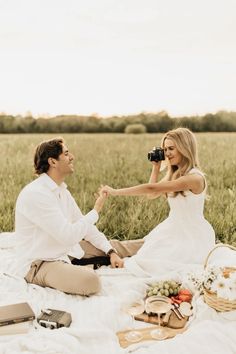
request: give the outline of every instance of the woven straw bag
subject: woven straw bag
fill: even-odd
[[[204,300],[209,306],[218,311],[221,312],[236,310],[236,299],[231,301],[223,298],[218,297],[216,293],[204,288],[203,287]],[[213,248],[209,253],[205,261],[204,267],[204,271],[206,269],[210,255],[218,248],[221,247],[227,247],[233,250],[236,250],[236,248],[230,245],[226,244],[219,244]],[[224,267],[222,271],[222,275],[226,278],[228,277],[231,272],[235,272],[236,268],[234,267]]]

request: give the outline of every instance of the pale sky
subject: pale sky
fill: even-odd
[[[172,116],[212,113],[222,109],[236,111],[236,0],[0,0],[0,112],[23,115],[29,110],[34,116],[42,114],[97,114],[102,116],[130,114],[144,112],[158,112],[164,109]]]

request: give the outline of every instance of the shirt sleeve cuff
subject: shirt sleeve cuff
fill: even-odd
[[[96,210],[94,209],[93,209],[84,216],[84,219],[91,224],[95,224],[98,220],[99,216]]]
[[[113,248],[109,242],[108,240],[108,244],[107,242],[103,247],[103,251],[107,254],[110,249],[114,249]]]

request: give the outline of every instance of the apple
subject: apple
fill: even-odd
[[[189,295],[182,294],[178,296],[179,300],[181,300],[183,302],[191,302],[192,297],[193,296]]]
[[[178,293],[178,299],[182,301],[182,302],[186,301],[184,302],[191,302],[192,298],[192,294],[189,289],[180,289]]]
[[[186,289],[180,289],[178,293],[178,295],[187,295],[192,297],[192,292],[191,294],[190,290]]]

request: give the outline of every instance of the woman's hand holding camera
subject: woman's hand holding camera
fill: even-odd
[[[152,165],[155,167],[160,169],[162,161],[151,161]]]

